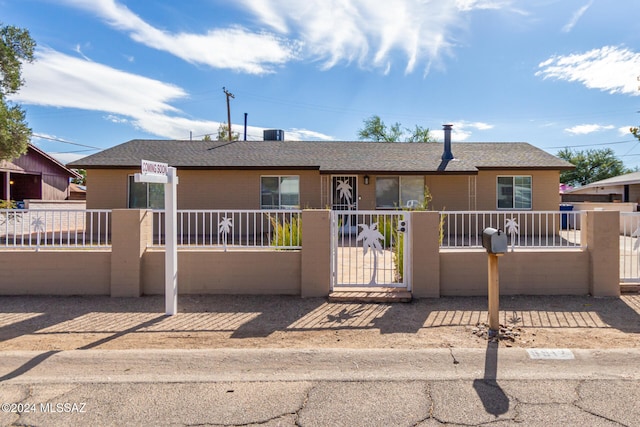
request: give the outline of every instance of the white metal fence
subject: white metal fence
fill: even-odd
[[[348,287],[405,287],[410,289],[409,268],[405,268],[410,258],[409,234],[404,232],[408,230],[410,217],[403,211],[331,211],[332,242],[332,289]]]
[[[503,230],[508,236],[510,248],[581,248],[580,224],[583,213],[579,211],[441,211],[440,216],[440,248],[482,248],[482,234],[484,229],[488,227]]]
[[[110,247],[111,210],[61,210],[39,210],[1,209],[0,214],[0,247],[15,248],[53,248],[76,247]]]
[[[184,247],[198,247],[219,248],[224,250],[238,248],[264,248],[287,249],[300,249],[302,240],[301,227],[301,210],[178,210],[177,215],[177,245]],[[154,230],[153,245],[158,246],[164,245],[164,211],[153,211]]]
[[[640,213],[636,212],[621,212],[620,217],[620,227],[621,231],[620,240],[620,279],[622,283],[640,283]]]

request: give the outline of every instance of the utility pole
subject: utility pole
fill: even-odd
[[[227,91],[225,87],[223,87],[223,92],[225,93],[226,97],[227,108],[228,116],[228,141],[232,141],[231,121],[230,116],[230,98],[236,98],[233,94],[228,91]]]

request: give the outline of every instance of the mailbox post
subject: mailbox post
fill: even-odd
[[[498,257],[504,255],[507,251],[508,244],[506,235],[502,230],[491,228],[485,228],[483,232],[482,239],[483,247],[487,250],[488,256],[488,316],[490,333],[494,335],[498,333],[499,329],[499,280]]]

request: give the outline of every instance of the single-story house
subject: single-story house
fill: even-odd
[[[315,142],[273,140],[253,141],[133,140],[70,163],[69,167],[87,169],[87,209],[139,208],[163,208],[163,185],[134,182],[134,174],[140,171],[141,159],[166,163],[177,168],[179,180],[177,197],[179,209],[254,209],[319,208],[372,210],[377,209],[396,209],[421,203],[427,190],[432,198],[430,208],[437,210],[559,210],[559,173],[574,166],[527,143],[451,143],[451,125],[445,125],[445,143]]]
[[[70,196],[70,178],[80,177],[77,173],[67,168],[61,163],[30,143],[25,154],[11,161],[0,160],[0,200],[6,200],[23,201],[28,199],[37,200],[67,200]]]
[[[627,202],[640,204],[640,171],[626,174],[594,182],[564,191],[562,198],[564,202]]]

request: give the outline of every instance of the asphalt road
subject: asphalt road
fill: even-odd
[[[484,349],[374,350],[328,349],[301,350],[294,349],[132,350],[84,350],[41,352],[8,351],[0,353],[0,424],[47,426],[90,425],[110,426],[135,425],[160,425],[367,426],[504,425],[535,426],[639,426],[640,419],[640,350],[578,350],[529,353],[526,349],[490,347]]]

